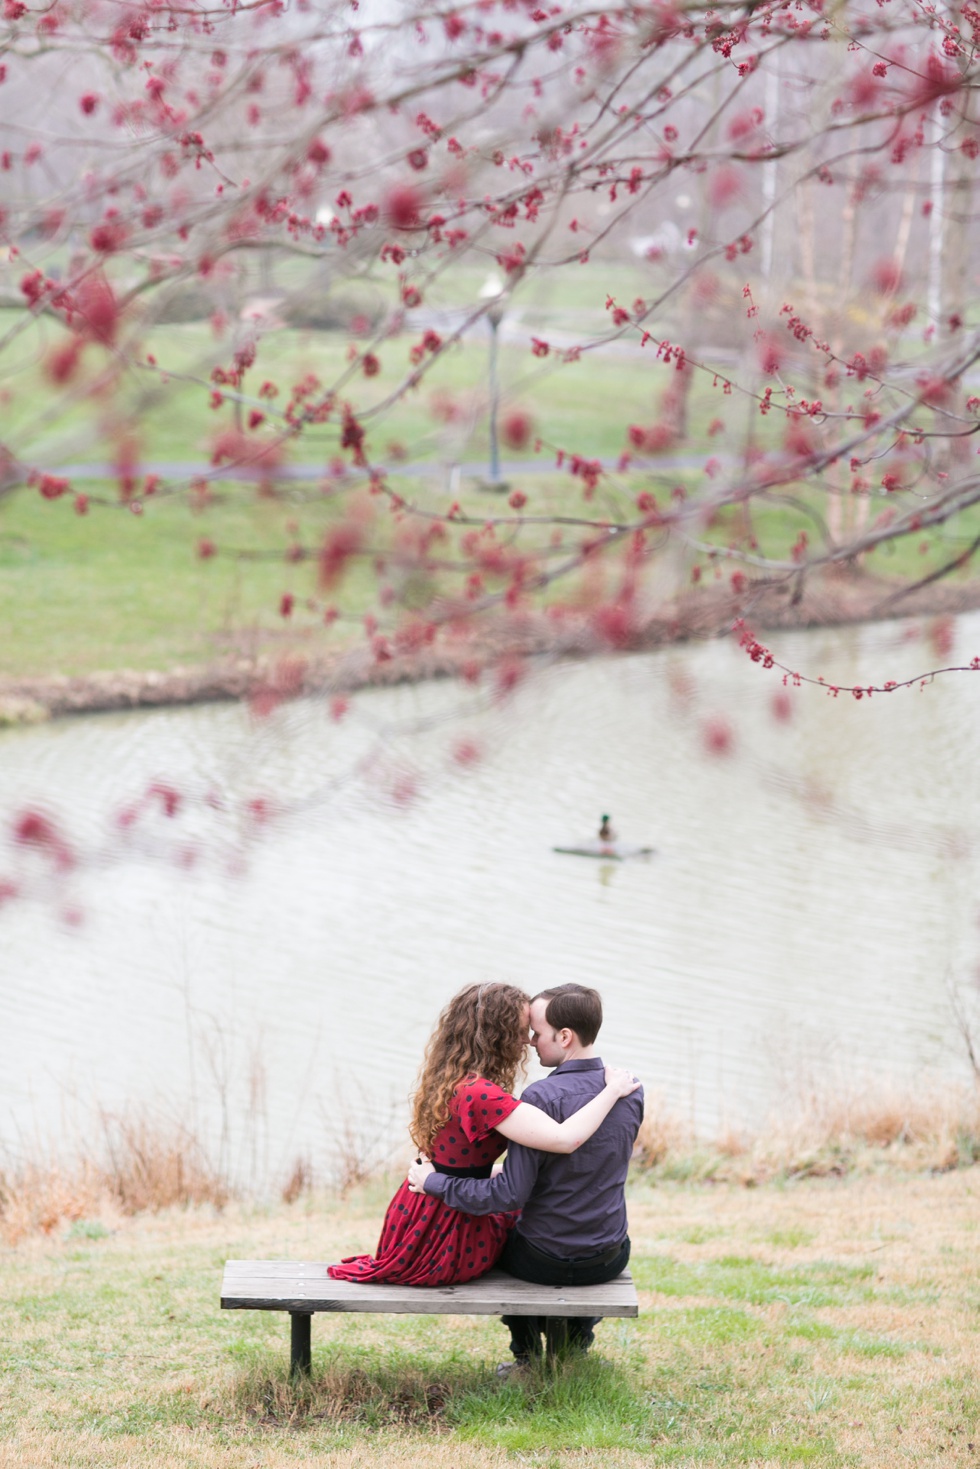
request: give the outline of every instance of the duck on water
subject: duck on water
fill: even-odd
[[[574,855],[620,861],[638,857],[647,857],[653,854],[655,848],[643,846],[629,846],[619,841],[618,837],[611,823],[610,814],[603,814],[596,839],[576,846],[555,846],[552,851],[566,855]]]

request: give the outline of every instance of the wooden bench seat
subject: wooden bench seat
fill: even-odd
[[[428,1287],[338,1281],[327,1277],[327,1263],[283,1261],[233,1260],[226,1262],[221,1291],[221,1309],[279,1310],[291,1314],[291,1372],[311,1371],[311,1316],[318,1312],[356,1312],[379,1313],[636,1317],[639,1309],[635,1288],[628,1271],[603,1286],[559,1287],[537,1285],[495,1270],[468,1284]]]

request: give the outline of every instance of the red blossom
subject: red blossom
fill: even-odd
[[[47,280],[39,269],[35,269],[34,271],[24,275],[19,284],[19,289],[31,306],[38,304],[52,288],[52,283]]]
[[[169,818],[173,818],[177,813],[182,803],[182,798],[180,792],[168,783],[160,781],[151,784],[147,791],[147,800],[159,802],[164,815]]]
[[[530,414],[520,409],[514,409],[505,415],[502,425],[502,436],[506,444],[511,448],[517,450],[525,448],[529,442],[534,432],[534,423]]]
[[[938,375],[922,374],[916,379],[922,401],[932,407],[941,407],[948,403],[953,390],[953,385],[949,380]]]
[[[592,625],[600,640],[609,647],[615,649],[625,649],[632,641],[635,631],[632,609],[628,602],[623,600],[602,605],[595,609],[592,618]]]
[[[770,706],[773,718],[780,722],[788,722],[792,717],[793,709],[792,700],[786,689],[776,690],[771,699]]]
[[[723,210],[738,199],[742,191],[742,176],[740,170],[732,164],[725,164],[716,168],[709,179],[708,188],[709,201],[714,209]]]
[[[729,722],[720,716],[714,716],[705,721],[702,728],[702,736],[706,750],[713,756],[728,756],[733,752],[734,744],[734,733]]]
[[[216,434],[212,448],[211,463],[217,467],[225,462],[238,463],[249,460],[253,454],[252,445],[240,430],[229,426]]]
[[[401,184],[390,188],[384,199],[384,214],[389,227],[405,230],[420,228],[420,215],[425,202],[419,190],[408,184]]]
[[[89,241],[92,248],[96,253],[106,255],[116,253],[124,248],[129,237],[129,231],[123,223],[117,220],[107,220],[92,229],[89,236]]]
[[[760,333],[757,339],[757,344],[760,366],[763,372],[769,375],[775,375],[780,369],[783,357],[782,348],[775,338],[769,333]]]
[[[79,282],[71,297],[70,319],[75,327],[83,336],[109,346],[115,341],[119,320],[119,310],[113,290],[102,271],[92,271]]]
[[[363,531],[359,524],[347,522],[330,531],[325,538],[319,555],[318,568],[318,578],[320,587],[326,591],[336,585],[345,573],[349,560],[363,548]]]
[[[480,747],[475,740],[464,737],[456,741],[452,753],[452,758],[455,763],[463,767],[473,765],[481,758],[482,752]]]
[[[496,696],[502,698],[512,693],[523,678],[526,671],[523,664],[517,657],[507,657],[496,666],[494,679]]]
[[[784,439],[786,449],[793,457],[806,460],[814,458],[817,452],[817,441],[808,421],[797,414],[791,414],[788,419]]]
[[[965,76],[955,64],[947,64],[937,54],[932,54],[927,57],[924,73],[914,73],[909,95],[909,104],[915,108],[929,108],[935,101],[952,96],[964,86]]]
[[[37,479],[37,486],[42,497],[49,500],[58,499],[71,489],[70,483],[67,479],[51,475],[43,472]]]
[[[62,345],[54,349],[45,360],[44,369],[47,376],[54,384],[62,384],[70,380],[74,376],[80,362],[83,344],[79,338],[73,337]]]
[[[879,104],[881,96],[880,78],[886,74],[886,69],[881,63],[877,63],[870,70],[863,69],[850,79],[847,85],[847,99],[852,107],[860,112],[870,111]]]
[[[54,846],[60,839],[60,835],[54,822],[44,814],[34,809],[27,809],[15,819],[13,829],[14,840],[20,845],[42,848]]]
[[[727,133],[730,140],[734,142],[740,143],[752,137],[762,124],[764,115],[760,108],[755,107],[750,109],[745,109],[735,114],[730,121],[727,128]]]
[[[357,419],[351,407],[348,403],[344,408],[341,436],[341,447],[351,450],[355,464],[364,464],[363,442],[366,436],[366,431]]]
[[[893,257],[882,257],[873,264],[871,275],[871,282],[876,292],[883,295],[893,295],[900,289],[902,282],[901,266]]]
[[[936,657],[940,659],[945,659],[952,653],[955,642],[955,625],[951,617],[945,616],[933,619],[929,625],[928,632],[929,640]]]

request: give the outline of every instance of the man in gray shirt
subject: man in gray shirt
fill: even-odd
[[[620,1099],[592,1137],[572,1154],[545,1153],[510,1142],[503,1171],[489,1179],[454,1177],[436,1171],[430,1163],[414,1164],[408,1175],[412,1187],[441,1198],[450,1206],[474,1215],[522,1210],[498,1263],[502,1270],[536,1283],[566,1286],[601,1284],[617,1277],[627,1265],[630,1251],[623,1189],[635,1139],[643,1114],[642,1090]],[[556,1068],[550,1076],[529,1086],[520,1098],[562,1122],[604,1088],[604,1066],[593,1045],[603,1017],[599,992],[573,983],[543,991],[531,1002],[532,1043],[543,1065]],[[585,1350],[591,1344],[596,1317],[549,1318],[524,1316],[503,1318],[511,1331],[511,1347],[518,1364],[540,1355],[542,1331],[550,1355],[564,1346]]]

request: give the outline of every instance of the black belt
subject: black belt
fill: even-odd
[[[432,1165],[437,1173],[453,1177],[487,1179],[492,1176],[493,1163],[467,1167],[452,1167],[433,1161]]]

